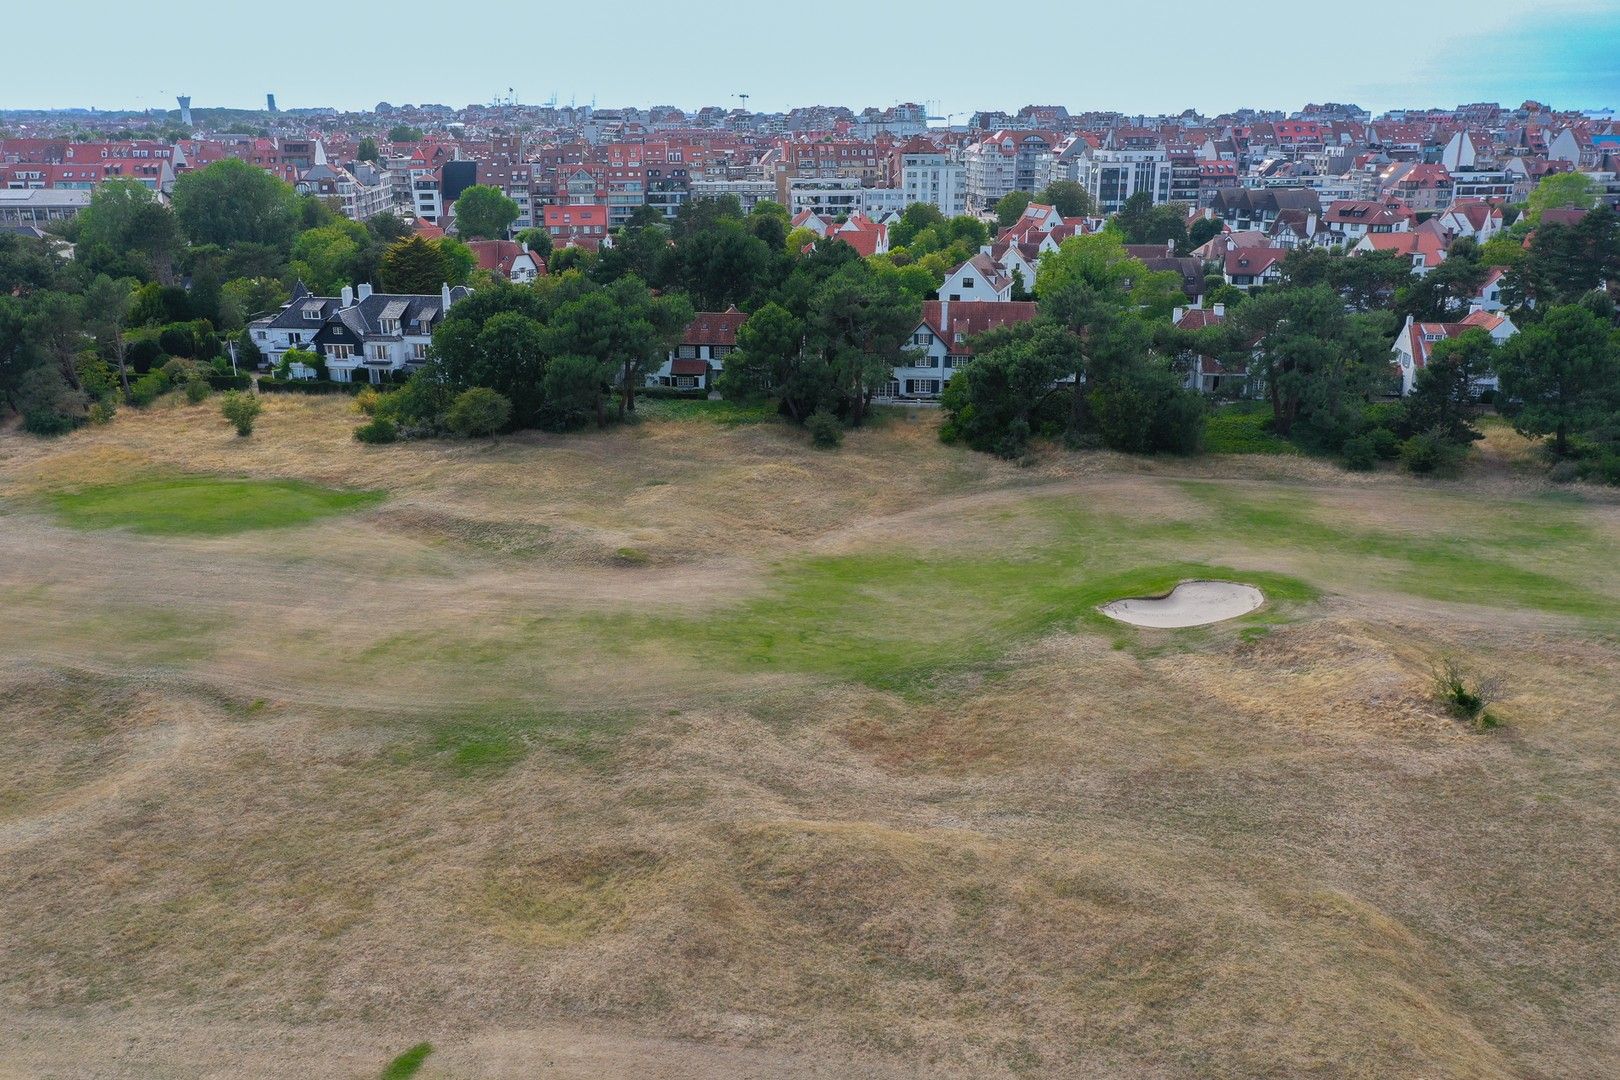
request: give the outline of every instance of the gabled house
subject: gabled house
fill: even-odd
[[[937,399],[945,384],[972,356],[971,338],[996,327],[1030,321],[1036,317],[1037,305],[1033,302],[1007,301],[968,301],[932,300],[924,302],[922,318],[910,338],[911,362],[895,369],[893,378],[886,387],[879,388],[878,398],[930,401]]]
[[[1410,263],[1414,274],[1423,277],[1446,259],[1446,237],[1432,219],[1420,227],[1403,232],[1383,234],[1368,234],[1350,249],[1351,254],[1378,251],[1393,251],[1405,257]]]
[[[1245,291],[1255,287],[1273,285],[1281,279],[1281,263],[1288,253],[1285,249],[1270,247],[1246,247],[1234,246],[1226,252],[1223,263],[1223,277],[1226,284]]]
[[[1482,244],[1503,230],[1503,213],[1500,205],[1478,200],[1457,200],[1437,219],[1440,227],[1449,238],[1467,237]]]
[[[362,283],[357,292],[345,286],[337,309],[327,316],[311,342],[321,352],[332,381],[382,383],[394,372],[413,371],[426,361],[433,331],[453,304],[471,293],[465,286],[443,286],[439,296],[374,293],[369,285]]]
[[[951,270],[937,293],[938,298],[949,301],[973,301],[1006,302],[1011,301],[1012,279],[989,255],[980,252]]]
[[[1211,395],[1225,397],[1248,397],[1253,391],[1247,364],[1225,364],[1214,356],[1189,351],[1179,359],[1186,367],[1185,387]],[[1225,304],[1214,304],[1207,308],[1200,303],[1189,307],[1176,307],[1172,314],[1172,321],[1178,330],[1195,331],[1223,325],[1225,319]]]
[[[662,366],[647,375],[648,385],[688,389],[706,389],[712,386],[713,377],[723,368],[725,359],[736,346],[737,333],[748,316],[733,305],[723,312],[697,312],[685,329],[680,340],[667,356]]]
[[[530,282],[547,272],[546,264],[537,254],[529,250],[526,244],[507,240],[473,240],[466,243],[475,256],[479,268],[498,275],[516,283]]]
[[[1447,339],[1459,337],[1470,330],[1481,329],[1499,344],[1516,334],[1516,328],[1511,320],[1501,314],[1477,310],[1456,322],[1419,322],[1408,316],[1392,347],[1392,367],[1399,380],[1401,397],[1410,394],[1418,372],[1428,364],[1435,345]],[[1496,388],[1496,379],[1494,375],[1476,381],[1476,391]]]

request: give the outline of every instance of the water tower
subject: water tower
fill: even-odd
[[[180,121],[183,126],[188,127],[193,126],[192,114],[190,110],[191,96],[178,96],[176,99],[180,107]]]

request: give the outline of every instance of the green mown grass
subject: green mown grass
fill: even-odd
[[[763,405],[752,405],[723,400],[658,398],[637,398],[636,411],[643,419],[658,420],[703,420],[727,426],[733,426],[758,423],[772,419],[775,414]]]
[[[1181,486],[1214,510],[1215,522],[1172,526],[1160,532],[1182,532],[1190,539],[1228,537],[1256,549],[1287,549],[1333,568],[1420,597],[1492,606],[1529,607],[1557,614],[1611,618],[1620,613],[1620,602],[1583,580],[1582,568],[1604,558],[1605,542],[1594,530],[1567,511],[1550,505],[1482,504],[1476,499],[1465,507],[1442,495],[1425,496],[1433,511],[1433,528],[1417,533],[1371,529],[1352,520],[1330,520],[1325,510],[1303,494],[1253,496],[1213,483],[1189,482]]]
[[[286,527],[305,524],[326,516],[376,505],[386,497],[383,492],[335,489],[293,480],[256,480],[201,476],[140,479],[120,484],[105,484],[50,494],[49,499],[58,516],[68,525],[88,529],[125,528],[148,535],[224,535],[258,529]]]

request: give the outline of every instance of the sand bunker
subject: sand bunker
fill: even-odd
[[[1264,595],[1255,587],[1240,583],[1206,580],[1195,580],[1181,583],[1165,596],[1149,598],[1127,598],[1102,605],[1099,610],[1111,618],[1134,625],[1159,628],[1174,628],[1204,625],[1237,617],[1259,608],[1264,602]]]

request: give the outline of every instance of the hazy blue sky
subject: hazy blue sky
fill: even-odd
[[[264,7],[235,0],[168,0],[135,6],[124,0],[66,0],[71,32],[12,44],[0,83],[0,107],[173,107],[176,93],[190,93],[195,106],[261,107],[269,90],[283,107],[437,101],[459,107],[515,89],[520,100],[620,104],[734,105],[743,91],[757,110],[815,103],[882,106],[905,100],[939,102],[941,111],[1017,107],[1030,102],[1138,112],[1251,106],[1295,109],[1309,100],[1352,100],[1375,110],[1495,99],[1513,106],[1528,96],[1570,108],[1620,107],[1620,0],[1346,0],[1341,4],[1269,0],[1110,2],[1071,0],[1000,5],[958,0],[821,0],[815,3],[680,4],[634,0],[603,4],[350,0],[329,6]]]

